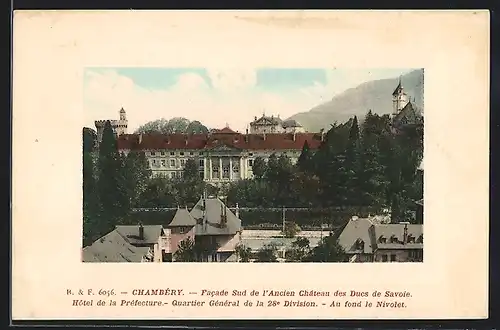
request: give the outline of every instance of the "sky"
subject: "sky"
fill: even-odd
[[[243,133],[255,116],[272,115],[285,119],[299,112],[303,112],[331,99],[335,95],[366,81],[397,77],[414,69],[408,68],[347,69],[297,68],[290,69],[262,68],[258,69],[166,68],[141,68],[86,68],[84,78],[84,98],[85,126],[94,128],[94,120],[118,119],[119,111],[123,106],[127,114],[129,134],[147,122],[162,118],[184,117],[190,120],[198,120],[210,128],[221,128],[227,126]]]

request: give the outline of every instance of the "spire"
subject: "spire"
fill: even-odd
[[[392,95],[394,96],[398,94],[399,94],[399,92],[403,89],[402,87],[401,76],[400,74],[398,84]]]

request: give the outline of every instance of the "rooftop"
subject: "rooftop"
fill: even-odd
[[[141,262],[143,258],[151,251],[148,247],[136,247],[127,242],[127,240],[117,231],[115,230],[95,241],[92,245],[88,246],[83,249],[83,262]]]
[[[235,216],[233,212],[229,209],[226,206],[219,198],[208,198],[204,199],[202,197],[193,208],[190,213],[197,223],[195,231],[197,236],[200,235],[234,235],[241,230],[241,220]],[[226,217],[226,222],[222,221],[224,213]]]

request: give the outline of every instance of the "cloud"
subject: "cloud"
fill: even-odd
[[[269,115],[280,115],[282,119],[288,117],[298,112],[306,111],[322,102],[324,97],[328,94],[328,87],[317,83],[309,88],[284,92],[259,91],[256,87],[256,71],[251,69],[230,70],[210,69],[208,73],[210,80],[210,85],[201,75],[194,73],[187,73],[179,76],[175,85],[163,90],[147,89],[138,85],[131,79],[112,70],[87,72],[84,90],[85,127],[94,127],[94,120],[118,118],[118,112],[122,106],[126,110],[129,123],[129,133],[133,131],[146,122],[161,118],[169,118],[182,116],[191,120],[199,120],[209,127],[217,128],[223,127],[227,122],[231,128],[243,132],[254,116],[260,116],[264,110]]]

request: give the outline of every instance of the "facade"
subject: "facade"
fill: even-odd
[[[109,120],[111,124],[113,130],[116,135],[119,136],[125,134],[127,134],[128,122],[125,111],[122,107],[119,113],[119,120]],[[96,128],[97,132],[97,140],[99,144],[102,140],[102,137],[106,120],[99,120],[95,121],[95,123]]]
[[[261,157],[266,159],[274,153],[278,156],[284,154],[288,156],[292,162],[296,162],[300,155],[304,144],[306,140],[312,152],[319,147],[324,138],[324,133],[282,133],[244,134],[233,131],[228,127],[206,134],[123,134],[118,137],[118,147],[121,153],[126,153],[133,151],[143,151],[148,160],[154,176],[180,177],[188,159],[194,159],[199,167],[199,174],[206,182],[217,185],[253,177],[252,167],[255,157]]]
[[[202,262],[233,262],[237,261],[236,248],[241,241],[241,235],[242,231],[241,220],[218,198],[208,198],[202,197],[193,208],[190,213],[196,222],[195,233],[196,244],[203,247],[204,252],[202,258]]]
[[[350,262],[419,262],[423,261],[423,225],[419,224],[399,223],[395,224],[391,223],[380,223],[371,218],[361,218],[353,217],[347,224],[339,235],[338,241],[350,258]]]
[[[270,116],[263,114],[260,118],[254,117],[254,121],[250,122],[250,133],[253,134],[276,133],[301,133],[305,132],[304,128],[297,121],[293,120],[289,120],[283,121],[279,116],[275,117],[274,115]]]
[[[82,257],[84,262],[162,262],[164,254],[169,252],[170,248],[169,236],[169,232],[164,230],[161,225],[155,226],[118,226],[111,232],[96,241],[91,245],[84,248]]]
[[[174,216],[174,217],[167,227],[170,231],[170,245],[171,243],[170,253],[168,257],[169,260],[172,260],[172,257],[178,249],[180,242],[188,238],[195,242],[195,233],[196,221],[191,215],[187,208],[179,208]]]

